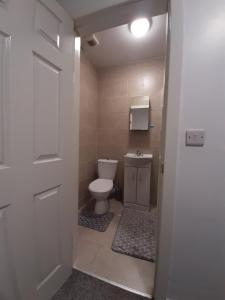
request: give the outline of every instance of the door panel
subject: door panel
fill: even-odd
[[[150,204],[150,168],[138,168],[137,188],[137,204],[140,205],[145,206],[149,208]]]
[[[126,165],[124,172],[124,202],[126,205],[126,201],[128,203],[136,203],[137,183],[137,168],[133,167],[127,167]]]
[[[35,196],[35,219],[36,243],[38,250],[38,259],[39,275],[40,281],[39,285],[52,273],[61,267],[61,250],[60,227],[60,215],[59,211],[60,187],[55,188],[39,194]],[[51,216],[51,218],[48,217]]]
[[[36,30],[50,43],[57,48],[59,48],[60,44],[60,26],[62,21],[59,18],[51,9],[42,2],[41,1],[37,1],[36,5],[36,9],[35,22]]]
[[[8,215],[10,207],[5,207],[7,208],[0,209],[0,264],[1,268],[0,273],[0,299],[4,300],[8,300],[17,299],[18,292],[15,279],[15,275],[12,262],[12,257],[10,251],[9,251],[11,247],[10,247],[8,239],[9,239],[8,228]]]
[[[73,85],[74,37],[72,20],[54,0],[16,0],[0,1],[0,175],[0,257],[1,261],[0,276],[0,299],[7,300],[46,300],[50,298],[69,276],[72,270],[73,218],[75,204],[74,199],[74,169],[75,147]],[[1,213],[4,210],[4,218]]]
[[[9,188],[6,188],[8,182],[11,178],[11,171],[9,168],[9,151],[10,153],[9,145],[10,141],[9,128],[9,74],[10,55],[11,39],[7,32],[0,31],[0,188],[1,192],[0,203],[0,208],[6,205],[11,204],[12,198],[11,200]]]
[[[72,167],[75,153],[72,122],[73,118],[73,69],[74,47],[73,22],[59,10],[58,5],[53,1],[34,1],[35,23],[35,29],[33,33],[33,42],[30,50],[33,60],[33,83],[34,139],[34,149],[35,159],[33,165],[33,196],[35,200],[35,216],[36,242],[35,253],[37,265],[39,272],[36,284],[39,299],[44,300],[51,296],[53,291],[62,284],[71,272],[72,262],[72,245],[73,191],[74,179]]]
[[[50,62],[43,58],[35,54],[34,55],[34,123],[35,155],[35,160],[40,162],[42,160],[59,158],[59,145],[60,131],[59,133],[60,125],[60,89],[60,74],[61,70]]]
[[[12,215],[14,208],[14,192],[12,187],[14,182],[14,167],[12,163],[12,141],[11,118],[11,99],[10,95],[11,77],[10,71],[12,46],[11,41],[11,37],[13,32],[10,20],[10,15],[8,12],[8,1],[0,1],[0,299],[9,300],[20,299],[16,276],[16,272],[14,262],[11,226]]]
[[[0,115],[0,166],[3,166],[7,164],[7,154],[8,136],[7,132],[8,126],[8,109],[9,81],[9,59],[10,41],[10,37],[6,33],[0,32],[0,89],[1,93],[0,98],[0,111],[2,112]]]

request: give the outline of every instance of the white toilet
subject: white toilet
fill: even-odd
[[[108,197],[113,188],[113,180],[115,176],[118,162],[117,160],[102,159],[98,159],[98,174],[99,178],[93,181],[89,184],[89,190],[91,194],[96,201],[95,208],[95,213],[98,214],[104,214],[108,211],[109,207],[109,204]]]

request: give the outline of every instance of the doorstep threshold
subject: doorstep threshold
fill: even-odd
[[[101,280],[112,285],[120,288],[127,291],[137,295],[145,297],[149,299],[153,299],[153,296],[149,294],[141,292],[135,289],[130,288],[122,284],[120,284],[116,282],[103,277],[97,275],[91,272],[86,271],[74,265],[73,268],[83,273],[93,277],[97,279]]]

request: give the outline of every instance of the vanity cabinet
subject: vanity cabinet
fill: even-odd
[[[144,165],[140,166],[133,163],[127,163],[125,159],[124,178],[124,206],[141,210],[150,210],[150,190],[151,170],[151,161]]]
[[[126,207],[126,203],[134,204],[136,203],[137,195],[137,167],[125,166],[124,175],[124,204]]]

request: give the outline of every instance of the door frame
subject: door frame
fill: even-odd
[[[165,78],[165,86],[164,101],[166,105],[165,127],[164,125],[165,131],[161,134],[164,135],[164,140],[162,145],[164,153],[163,168],[163,176],[161,188],[161,196],[158,200],[159,207],[159,211],[157,249],[157,254],[155,280],[154,291],[154,298],[157,300],[166,300],[168,296],[169,279],[171,259],[171,251],[173,243],[174,216],[176,193],[176,180],[177,176],[176,172],[177,168],[178,146],[179,124],[181,106],[180,101],[182,81],[183,47],[183,3],[179,0],[168,0],[168,21],[167,62]],[[175,13],[179,10],[179,14]]]
[[[178,0],[168,0],[168,7],[167,14],[168,16],[166,65],[165,82],[164,101],[166,105],[165,122],[164,143],[162,146],[165,154],[163,164],[163,180],[161,188],[162,195],[158,200],[159,210],[157,250],[155,281],[153,296],[155,300],[167,300],[170,266],[170,257],[172,245],[172,240],[174,211],[176,184],[177,157],[178,153],[177,149],[179,128],[180,97],[181,91],[182,59],[182,42],[183,37],[182,14],[176,14],[175,11],[182,11],[182,1]],[[79,47],[75,48],[75,59],[76,71],[74,76],[75,100],[75,113],[76,146],[79,150],[79,118],[80,96],[80,83],[79,79],[80,73],[80,46],[81,40],[79,40]],[[76,198],[75,225],[74,262],[77,257],[77,249],[79,241],[78,236],[78,200],[79,194]],[[77,151],[76,156],[76,178],[78,179],[78,175],[79,153]],[[76,179],[76,187],[78,192],[78,181]]]
[[[74,169],[75,175],[75,192],[76,190],[74,202],[75,200],[74,211],[74,221],[73,226],[75,230],[74,229],[73,242],[73,266],[77,257],[78,249],[79,238],[78,237],[78,217],[79,211],[78,207],[79,189],[79,139],[80,117],[80,66],[81,44],[81,38],[75,34],[74,41],[74,46],[75,50],[74,55],[74,76],[73,80],[74,84],[74,118],[75,118],[74,122],[75,130],[74,128],[75,136],[75,171]]]

